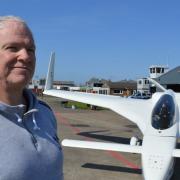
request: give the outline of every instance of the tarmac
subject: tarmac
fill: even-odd
[[[82,140],[106,142],[111,142],[129,144],[131,136],[137,136],[142,140],[142,135],[140,131],[137,126],[130,121],[123,117],[109,110],[82,110],[66,108],[63,108],[61,104],[61,99],[52,97],[44,96],[43,100],[49,104],[53,110],[55,114],[57,119],[58,129],[58,133],[60,140],[67,139]],[[108,180],[143,180],[142,174],[141,163],[141,155],[137,154],[126,153],[107,151],[85,149],[65,147],[62,147],[64,156],[64,180]],[[176,159],[175,168],[174,174],[171,180],[180,180],[180,159]]]

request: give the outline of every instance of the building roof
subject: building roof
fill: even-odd
[[[156,79],[156,80],[161,83],[160,84],[164,85],[162,84],[180,84],[180,66],[175,67],[177,68],[172,69],[167,72],[163,74],[157,78]]]
[[[129,80],[131,81],[122,81],[114,82],[108,81],[106,85],[104,85],[110,87],[108,88],[117,89],[137,89],[137,82],[135,81]]]
[[[53,81],[53,85],[66,85],[71,86],[69,85],[74,86],[74,82],[72,81]]]

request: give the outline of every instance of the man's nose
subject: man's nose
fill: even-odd
[[[24,48],[22,49],[18,52],[18,60],[25,61],[30,61],[30,56],[27,50],[27,49]]]

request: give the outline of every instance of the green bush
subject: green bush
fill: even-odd
[[[71,106],[75,106],[75,108],[80,109],[90,109],[87,104],[82,103],[78,102],[68,101],[68,104],[67,102],[66,107],[71,108],[73,107]]]

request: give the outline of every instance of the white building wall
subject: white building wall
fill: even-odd
[[[149,80],[146,78],[140,78],[142,79],[138,79],[137,82],[137,91],[141,93],[147,93],[145,94],[149,93],[150,89],[150,87]]]

